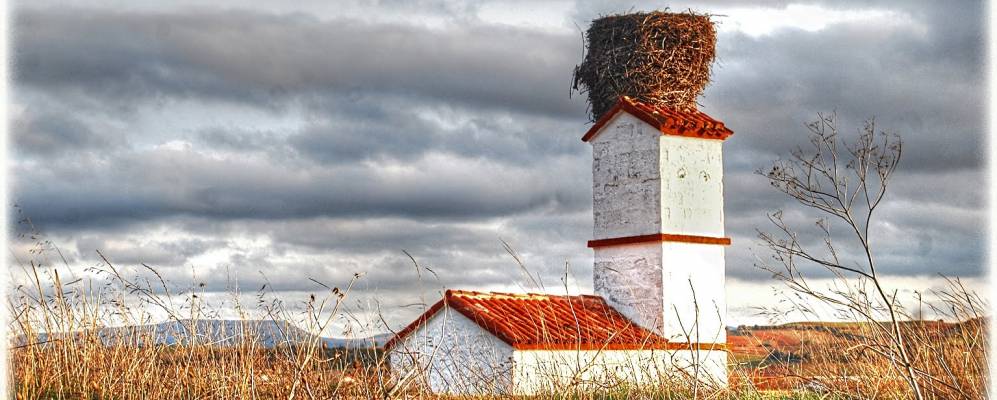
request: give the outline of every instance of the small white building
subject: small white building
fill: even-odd
[[[435,392],[459,394],[529,394],[571,386],[619,383],[654,384],[667,377],[684,377],[724,384],[727,380],[724,286],[724,248],[731,240],[724,236],[722,142],[733,133],[723,124],[698,111],[682,111],[653,107],[623,96],[613,109],[605,113],[581,139],[593,145],[593,187],[594,237],[587,245],[594,249],[593,286],[597,295],[566,296],[448,291],[443,298],[386,344],[393,373],[400,379],[417,379]]]

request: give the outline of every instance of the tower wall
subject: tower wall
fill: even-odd
[[[726,317],[724,245],[730,242],[724,237],[722,140],[662,134],[660,130],[627,112],[618,112],[589,140],[593,147],[593,206],[594,290],[612,306],[633,321],[674,342],[707,347],[726,342],[724,322]],[[710,368],[715,379],[726,379],[725,368]]]
[[[659,133],[651,126],[627,113],[619,113],[591,143],[593,147],[593,192],[594,238],[599,239],[656,233],[661,231],[661,209],[660,148]]]
[[[660,161],[661,191],[662,197],[659,203],[661,210],[660,232],[664,233],[719,237],[724,237],[723,192],[722,141],[667,135],[659,135]]]
[[[594,281],[593,285],[595,293],[605,299],[608,304],[632,321],[658,334],[662,334],[664,326],[664,306],[663,291],[665,282],[662,267],[662,251],[660,242],[645,243],[595,248],[593,272]]]
[[[723,320],[726,316],[725,290],[724,247],[719,245],[672,242],[661,242],[660,246],[662,254],[662,291],[664,307],[664,325],[661,334],[670,341],[701,343],[726,343],[726,332]]]
[[[593,236],[595,240],[658,233],[661,229],[661,214],[660,143],[658,131],[644,122],[627,113],[618,113],[592,142],[593,148],[593,207],[594,221]],[[631,320],[657,333],[661,333],[663,328],[662,265],[660,243],[636,244],[596,248],[593,272],[595,293],[601,296],[613,307]]]
[[[722,141],[660,134],[660,157],[662,233],[720,238],[724,237]],[[726,318],[724,245],[676,242],[661,242],[662,253],[664,326],[662,334],[670,340],[688,341],[699,343],[725,343],[725,331],[722,319]]]

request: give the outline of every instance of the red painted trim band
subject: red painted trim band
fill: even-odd
[[[677,242],[703,244],[726,245],[731,245],[731,239],[727,237],[715,237],[688,235],[658,233],[654,234],[614,238],[594,240],[588,241],[588,247],[592,248],[641,243],[652,242]]]

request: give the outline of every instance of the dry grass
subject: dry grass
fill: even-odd
[[[134,329],[107,336],[109,325],[145,325],[159,321],[152,310],[172,321],[180,321],[177,328],[193,330],[213,314],[197,284],[182,293],[171,293],[162,279],[131,279],[107,261],[91,273],[98,278],[63,282],[57,270],[30,260],[22,269],[32,284],[17,287],[9,300],[12,338],[10,394],[17,399],[75,399],[384,398],[439,398],[421,389],[418,378],[401,384],[388,368],[384,354],[374,351],[338,351],[324,347],[317,334],[324,332],[350,293],[351,282],[344,289],[330,288],[324,298],[313,298],[301,312],[291,313],[278,302],[259,301],[256,307],[283,333],[266,346],[244,306],[237,304],[243,324],[225,345],[219,345],[215,336],[190,335],[193,339],[169,345],[156,340],[156,332],[146,329]],[[910,392],[896,366],[875,353],[887,340],[882,329],[863,323],[790,325],[781,332],[754,329],[748,336],[731,335],[731,385],[721,388],[705,386],[682,376],[661,376],[660,386],[634,387],[622,381],[585,382],[532,397],[589,399],[636,398],[682,399],[691,397],[716,399],[811,398],[909,398]],[[908,338],[927,398],[984,398],[987,369],[985,302],[953,280],[950,288],[939,294],[943,302],[931,305],[951,320],[968,321],[960,324],[905,322]],[[296,333],[284,321],[296,321],[302,332]],[[159,277],[155,270],[148,268],[146,276]]]
[[[213,345],[204,340],[168,345],[156,341],[152,332],[138,329],[112,340],[98,334],[112,315],[138,315],[132,310],[124,310],[127,295],[160,297],[140,304],[163,302],[165,294],[139,289],[134,282],[121,278],[115,284],[120,290],[97,290],[81,281],[68,285],[61,283],[57,273],[46,274],[44,268],[31,265],[37,288],[32,290],[21,287],[11,302],[14,313],[13,332],[20,337],[11,353],[12,393],[18,399],[66,398],[165,399],[238,398],[435,398],[414,385],[399,388],[387,369],[383,354],[368,352],[363,360],[354,354],[326,349],[314,337],[286,335],[275,347],[267,347],[251,332],[227,346]],[[659,387],[630,387],[620,382],[587,388],[568,388],[536,398],[689,398],[695,390],[699,398],[907,398],[909,389],[895,367],[874,354],[883,330],[859,324],[788,325],[781,331],[761,329],[753,331],[736,346],[738,335],[732,336],[732,348],[745,354],[733,356],[730,388],[693,388],[689,382],[669,378]],[[930,398],[985,398],[986,354],[985,323],[980,314],[983,304],[973,294],[954,286],[948,305],[953,317],[980,315],[962,324],[906,323],[911,345]],[[347,289],[324,300],[316,299],[306,313],[313,320],[331,310],[349,293]],[[172,318],[197,317],[204,312],[197,304],[176,310]],[[270,307],[266,312],[278,319],[291,316]],[[761,350],[753,352],[744,342],[754,340]],[[318,332],[318,324],[312,324],[307,330]]]
[[[754,328],[740,328],[728,337],[728,343],[734,350],[732,357],[739,370],[746,372],[738,380],[748,381],[758,390],[771,390],[807,388],[811,391],[837,394],[844,397],[873,398],[908,398],[911,390],[895,365],[875,351],[890,339],[881,336],[884,329],[864,323],[807,323]],[[973,319],[957,323],[948,323],[933,321],[904,323],[917,369],[922,372],[922,386],[926,389],[926,397],[944,399],[986,399],[985,389],[987,370],[986,322],[982,319]]]
[[[108,329],[109,321],[122,321],[136,325],[150,324],[148,308],[169,307],[173,296],[124,278],[109,263],[104,271],[113,279],[109,285],[97,287],[80,280],[70,285],[63,284],[57,271],[45,269],[32,262],[29,269],[35,288],[18,287],[10,302],[13,310],[11,363],[13,367],[11,394],[19,399],[65,398],[168,399],[239,398],[328,398],[346,395],[368,398],[381,396],[387,379],[375,352],[370,350],[340,351],[326,348],[317,335],[328,322],[327,311],[334,315],[347,291],[333,293],[326,299],[312,301],[307,308],[306,332],[285,323],[286,311],[267,305],[265,312],[279,323],[272,325],[280,332],[257,332],[258,327],[246,320],[232,332],[205,335],[196,327],[212,321],[200,320],[207,310],[195,290],[187,293],[188,305],[165,310],[171,320],[178,321],[177,328],[198,333],[172,344],[163,343],[164,332],[144,327],[121,330]]]

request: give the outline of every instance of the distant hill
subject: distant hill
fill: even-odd
[[[102,329],[96,334],[107,344],[144,344],[150,341],[157,344],[171,345],[181,343],[190,343],[210,345],[229,346],[239,343],[245,339],[254,340],[261,345],[268,348],[283,344],[295,344],[308,343],[313,340],[319,340],[326,348],[341,349],[359,349],[381,347],[390,337],[389,333],[360,338],[340,338],[318,337],[288,322],[268,320],[225,320],[205,319],[203,320],[189,320],[169,321],[156,324],[107,328]],[[47,334],[40,334],[37,340],[30,342],[44,342],[57,339],[64,340],[64,337],[56,338]],[[28,339],[22,336],[14,339],[13,346],[29,344]],[[60,335],[80,336],[81,332]]]

